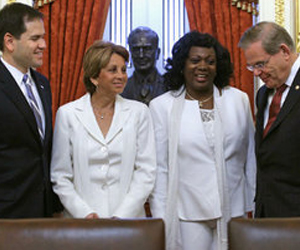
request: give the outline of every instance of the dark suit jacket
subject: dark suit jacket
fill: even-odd
[[[121,96],[128,99],[135,100],[145,103],[147,105],[149,105],[150,101],[156,97],[166,92],[166,88],[163,82],[163,75],[162,77],[156,69],[155,70],[155,71],[147,77],[144,79],[138,76],[138,74],[134,71],[133,75],[129,78],[125,88]],[[143,91],[142,89],[147,89],[146,93],[148,94],[144,95],[143,96]]]
[[[49,83],[47,79],[36,71],[31,70],[32,76],[36,84],[43,105],[45,116],[45,135],[44,142],[41,141],[37,128],[36,120],[32,111],[22,92],[12,76],[0,60],[0,218],[25,218],[44,217],[51,216],[53,212],[53,192],[50,184],[49,171],[51,153],[52,133],[51,91]]]
[[[255,137],[256,143],[257,169],[256,215],[256,217],[283,217],[300,216],[300,69],[296,75],[286,99],[276,119],[265,138],[263,138],[263,130],[264,112],[267,102],[268,95],[270,90],[263,86],[259,91],[257,97],[257,105],[258,111],[256,121],[256,133]]]

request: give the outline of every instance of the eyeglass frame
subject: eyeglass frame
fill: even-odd
[[[246,67],[249,71],[254,72],[255,69],[259,70],[263,70],[269,62],[271,58],[274,55],[270,55],[270,56],[267,60],[255,63],[254,65],[247,65]]]

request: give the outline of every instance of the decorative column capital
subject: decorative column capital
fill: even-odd
[[[34,8],[38,9],[39,8],[43,7],[44,5],[49,4],[55,1],[56,0],[34,0]]]
[[[258,0],[242,0],[244,1],[238,0],[232,0],[231,2],[232,6],[236,6],[239,10],[246,11],[250,14],[257,16],[258,14]]]

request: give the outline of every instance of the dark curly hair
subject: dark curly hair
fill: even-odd
[[[191,31],[179,39],[174,45],[172,49],[172,58],[167,59],[166,72],[164,75],[164,82],[169,90],[178,90],[183,85],[185,85],[185,81],[183,73],[182,74],[187,58],[188,58],[191,47],[195,46],[199,47],[212,48],[215,50],[217,63],[217,69],[216,76],[214,80],[214,83],[217,87],[222,88],[229,85],[229,80],[233,73],[233,67],[228,50],[219,43],[218,40],[209,34],[205,33],[201,33],[197,31]]]

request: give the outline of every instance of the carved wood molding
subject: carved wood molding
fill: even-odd
[[[286,1],[282,0],[276,0],[275,3],[275,22],[283,27],[285,26],[285,18],[284,11],[285,13],[284,2]]]
[[[34,3],[34,8],[38,9],[39,8],[40,8],[45,5],[48,4],[49,4],[55,1],[56,0],[35,0]]]
[[[235,7],[243,11],[247,11],[250,14],[257,16],[258,14],[258,0],[242,0],[244,1],[238,0],[232,0],[231,2],[232,6],[237,6]]]
[[[296,19],[295,17],[296,23],[295,29],[296,33],[295,35],[296,41],[295,41],[296,43],[296,48],[297,52],[300,52],[300,15],[299,17],[300,13],[300,0],[296,0],[295,3],[296,1],[295,7],[296,11],[295,15]]]

